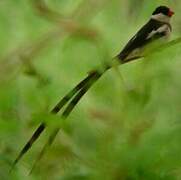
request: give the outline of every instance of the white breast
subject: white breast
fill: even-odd
[[[167,24],[162,25],[160,28],[159,28],[156,30],[154,30],[150,33],[149,34],[147,38],[147,39],[151,38],[158,33],[163,33],[161,32],[165,33],[165,34],[164,38],[168,38],[171,32],[170,26]]]

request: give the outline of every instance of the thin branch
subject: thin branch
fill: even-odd
[[[54,10],[53,10],[49,7],[48,6],[44,0],[31,0],[34,8],[41,17],[45,18],[50,21],[57,22],[61,21],[59,20],[66,18],[63,15],[58,12],[57,12]]]

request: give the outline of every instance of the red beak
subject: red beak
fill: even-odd
[[[170,9],[168,13],[168,15],[170,18],[173,14],[174,16],[174,12]]]

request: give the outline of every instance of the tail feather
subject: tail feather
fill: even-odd
[[[70,102],[65,110],[62,115],[65,119],[66,118],[74,108],[81,98],[96,81],[101,77],[104,72],[111,68],[111,66],[109,65],[107,65],[104,70],[104,71],[100,73],[99,71],[93,71],[84,79],[71,90],[67,95],[63,97],[59,103],[52,109],[51,113],[53,113],[55,114],[59,112],[67,102],[71,99],[73,100]],[[33,134],[29,141],[27,142],[21,151],[18,156],[15,160],[12,166],[12,169],[20,160],[27,152],[32,146],[33,144],[38,138],[45,129],[46,128],[46,124],[45,123],[41,123],[40,125]],[[114,59],[119,60],[120,64],[123,64],[128,62],[134,60],[142,58],[141,56],[134,57],[126,60],[122,59],[118,56],[112,59]],[[46,146],[50,146],[59,130],[59,128],[57,128],[57,133],[55,130],[53,134],[52,134],[47,142],[47,145],[45,145],[43,149],[46,149]],[[41,159],[42,155],[43,155],[45,150],[42,150],[42,153],[37,157],[41,157],[37,159]],[[72,99],[72,98],[77,92],[77,95]]]
[[[19,154],[15,160],[12,165],[12,170],[14,167],[25,154],[31,147],[32,145],[44,130],[46,126],[45,127],[45,123],[41,123],[41,124],[36,130],[33,134],[29,141],[27,142]]]
[[[62,117],[66,118],[72,111],[76,105],[85,94],[93,85],[104,73],[105,72],[111,68],[110,64],[109,66],[108,64],[102,72],[96,71],[92,71],[92,74],[91,72],[90,77],[84,84],[81,88],[76,91],[77,95],[73,94],[71,97],[75,96],[70,102],[67,106],[65,110],[63,111],[62,116]],[[50,147],[54,140],[60,129],[61,128],[56,128],[53,132],[49,137],[48,141],[46,143],[43,147],[34,163],[32,168],[30,172],[31,173],[43,156],[48,148],[49,147]],[[136,60],[142,58],[141,56],[136,56],[131,58],[130,58],[125,61],[120,59],[119,57],[118,57],[113,58],[117,60],[117,58],[118,58],[121,64],[124,64],[130,61]],[[77,91],[79,90],[79,92]]]
[[[87,82],[85,86],[79,91],[67,106],[63,113],[62,112],[62,117],[66,118],[72,111],[76,105],[85,94],[92,86],[102,75],[104,73],[94,72],[94,76],[88,81]],[[49,137],[47,142],[46,143],[43,147],[34,163],[32,168],[30,172],[31,173],[33,171],[37,164],[41,159],[45,153],[48,148],[49,147],[50,147],[54,140],[60,129],[61,128],[56,128]]]
[[[68,93],[63,97],[60,101],[51,111],[51,113],[55,113],[54,114],[58,113],[69,100],[83,87],[84,87],[87,83],[94,75],[94,73],[91,73],[84,79],[79,83]],[[27,153],[34,143],[39,137],[43,131],[44,131],[46,127],[46,123],[42,122],[39,126],[35,131],[32,136],[22,149],[17,157],[13,163],[12,168],[18,163],[23,156]]]

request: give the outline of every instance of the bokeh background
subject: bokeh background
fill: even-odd
[[[181,180],[181,55],[181,42],[164,50],[151,54],[147,58],[120,66],[119,69],[115,68],[106,73],[82,99],[71,114],[66,120],[58,136],[43,158],[37,165],[31,175],[28,174],[36,158],[52,129],[59,124],[59,121],[63,121],[60,116],[50,115],[49,112],[56,103],[79,81],[93,68],[99,67],[118,53],[128,40],[149,18],[153,10],[160,5],[167,5],[175,11],[175,15],[172,20],[173,30],[171,40],[181,36],[181,0],[159,0],[155,1],[147,0],[35,0],[0,0],[0,7],[0,180],[16,179],[39,180],[99,180]],[[25,143],[42,120],[49,124],[48,129],[34,145],[31,150],[21,161],[14,170],[9,174],[11,164]]]

